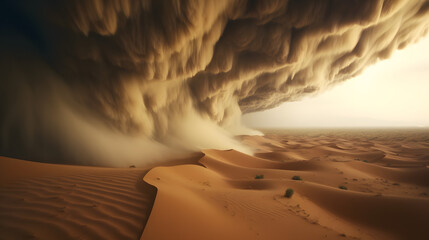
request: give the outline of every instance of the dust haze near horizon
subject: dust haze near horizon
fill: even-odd
[[[429,127],[429,53],[429,37],[427,36],[416,44],[395,52],[391,58],[369,67],[363,74],[336,86],[322,93],[307,97],[300,101],[285,103],[276,108],[260,112],[243,115],[243,122],[250,127],[259,128],[303,128],[307,127],[314,128],[327,127],[331,128],[346,127]]]
[[[103,163],[119,166],[166,158],[164,154],[185,151],[198,151],[204,148],[228,149],[232,148],[248,153],[253,151],[236,140],[232,136],[259,133],[242,125],[241,114],[261,111],[274,108],[285,102],[293,102],[324,91],[361,74],[369,67],[381,60],[389,59],[395,51],[414,44],[429,32],[429,0],[362,0],[356,1],[282,0],[152,1],[117,0],[69,1],[43,0],[4,0],[0,13],[0,51],[0,154],[32,160],[90,163]]]

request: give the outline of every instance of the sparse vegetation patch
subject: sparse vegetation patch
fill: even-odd
[[[303,179],[299,176],[294,176],[293,175],[292,180],[301,180]]]
[[[285,195],[283,195],[287,198],[291,198],[294,193],[294,190],[292,188],[288,188],[285,192]]]
[[[262,174],[258,175],[257,176],[256,174],[255,179],[264,179],[264,175]]]

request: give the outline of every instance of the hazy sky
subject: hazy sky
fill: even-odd
[[[265,111],[243,115],[243,122],[247,125],[253,127],[336,127],[403,126],[424,126],[429,127],[429,37],[427,36],[417,43],[409,46],[402,50],[396,51],[390,59],[381,61],[369,67],[360,75],[317,95],[307,97],[297,102],[284,103],[279,107]]]

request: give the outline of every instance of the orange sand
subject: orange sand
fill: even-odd
[[[170,239],[384,239],[429,239],[429,232],[426,228],[429,221],[429,138],[427,134],[411,133],[344,133],[330,134],[326,132],[317,133],[294,132],[282,134],[268,134],[264,137],[242,136],[241,141],[257,149],[255,156],[249,156],[233,150],[203,150],[203,154],[180,160],[149,169],[137,168],[122,169],[44,164],[0,157],[1,174],[0,181],[0,239],[139,239],[147,240]],[[283,197],[286,187],[295,189],[292,198]],[[304,180],[300,181],[290,179],[297,174]],[[258,174],[264,174],[264,179],[254,179]],[[338,189],[339,185],[346,186],[348,190]]]

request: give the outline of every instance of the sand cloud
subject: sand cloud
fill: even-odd
[[[0,106],[1,154],[48,160],[66,156],[71,159],[84,158],[118,158],[126,151],[126,159],[135,159],[155,148],[162,152],[167,148],[194,149],[210,147],[246,149],[229,137],[235,134],[246,134],[252,131],[240,125],[240,115],[244,113],[272,108],[286,101],[295,101],[308,94],[314,94],[359,74],[368,66],[388,57],[396,50],[414,42],[427,33],[429,25],[429,2],[422,0],[401,0],[319,1],[315,0],[265,1],[134,1],[130,0],[66,1],[10,1],[6,2],[1,14],[3,31],[1,39],[1,101]],[[108,153],[100,155],[106,148]]]

